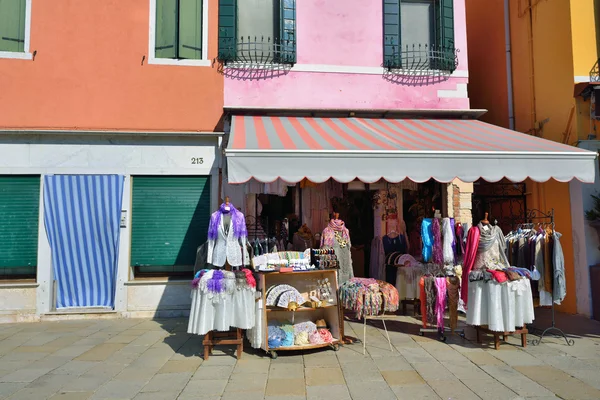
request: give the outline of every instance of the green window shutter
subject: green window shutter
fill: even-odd
[[[179,1],[177,0],[156,0],[156,4],[155,57],[158,58],[177,58],[177,20]]]
[[[187,59],[202,59],[202,8],[203,0],[180,0],[179,13],[179,49],[178,58]]]
[[[25,40],[25,24],[26,0],[0,0],[0,51],[19,52],[24,52]]]
[[[237,0],[219,0],[219,25],[218,48],[218,58],[223,61],[232,61],[236,59],[237,39]]]
[[[455,55],[454,28],[454,23],[453,0],[438,0],[439,2],[436,14],[436,50],[441,52],[435,67],[443,70],[454,71],[455,67],[454,62]]]
[[[280,0],[280,34],[279,36],[281,41],[280,45],[281,59],[282,63],[292,64],[296,63],[296,0]]]
[[[401,41],[400,18],[400,0],[383,0],[383,37],[384,41],[383,46],[383,66],[387,68],[397,68],[401,67]]]
[[[0,225],[0,268],[9,268],[13,269],[25,267],[37,267],[38,228],[39,224],[40,176],[0,176],[0,214],[2,218]]]
[[[210,177],[137,176],[133,178],[132,205],[131,266],[152,267],[164,267],[153,271],[172,271],[174,266],[194,266],[197,247],[206,241],[210,215]]]

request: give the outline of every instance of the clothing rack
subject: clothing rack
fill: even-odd
[[[548,212],[543,212],[538,209],[532,209],[527,212],[527,219],[528,223],[524,224],[520,224],[519,228],[533,229],[537,221],[542,224],[551,226],[553,235],[555,231],[554,207]],[[539,345],[547,333],[556,332],[553,336],[559,338],[562,336],[565,340],[568,346],[573,346],[575,342],[573,339],[568,339],[565,333],[560,328],[556,327],[555,314],[555,305],[554,290],[552,290],[552,298],[551,311],[552,319],[551,326],[544,329],[538,340],[532,340],[532,345]],[[543,330],[533,327],[528,328],[537,331],[541,331]]]
[[[458,334],[460,336],[464,339],[465,337],[464,329],[451,329],[451,327],[445,325],[445,323],[443,327],[434,327],[428,321],[425,327],[421,327],[419,331],[421,337],[428,333],[438,333],[438,339],[445,342],[447,338],[445,334],[447,332]],[[423,277],[428,275],[436,277],[441,274],[446,278],[447,276],[443,273],[444,269],[439,265],[432,263],[423,264]],[[420,299],[421,305],[423,302],[427,303],[426,299]],[[447,303],[448,310],[450,306],[448,302]]]

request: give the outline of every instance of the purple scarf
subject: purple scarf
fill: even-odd
[[[432,257],[435,264],[443,265],[444,260],[443,259],[442,241],[441,236],[441,231],[440,220],[437,218],[433,218],[432,226],[433,236],[434,236],[433,241],[433,252]]]
[[[247,237],[247,232],[244,215],[239,211],[231,204],[229,204],[233,231],[234,236],[237,240],[242,237]],[[222,204],[218,211],[214,212],[211,216],[208,233],[208,240],[216,240],[218,236],[218,230],[221,223],[222,215],[229,213],[225,209],[225,204]]]

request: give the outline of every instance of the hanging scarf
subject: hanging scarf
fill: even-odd
[[[432,249],[434,242],[434,238],[432,228],[432,219],[428,218],[423,219],[421,227],[421,236],[423,245],[422,252],[423,262],[430,262],[432,255]]]
[[[472,227],[468,232],[467,237],[467,241],[463,265],[461,288],[461,298],[466,306],[468,303],[468,286],[469,276],[472,269],[474,265],[479,245],[480,237],[480,231],[478,227]]]
[[[342,220],[337,220],[331,219],[327,227],[323,230],[321,240],[321,247],[333,247],[336,241],[342,247],[346,247],[350,240],[349,232]]]
[[[448,302],[449,315],[450,323],[450,328],[453,333],[456,328],[458,320],[458,311],[459,293],[459,289],[460,279],[457,277],[448,277],[447,280]]]
[[[435,306],[437,297],[436,288],[435,278],[430,276],[425,277],[425,292],[427,312],[427,322],[432,323],[435,319]]]
[[[433,241],[432,257],[435,264],[442,265],[444,260],[442,247],[443,247],[440,222],[439,218],[434,218],[432,223]]]
[[[436,296],[435,311],[437,315],[437,323],[438,331],[444,331],[444,315],[446,304],[446,277],[435,277]]]
[[[452,240],[451,245],[454,257],[454,263],[456,263],[457,258],[458,254],[457,249],[457,245],[455,227],[455,220],[454,218],[450,218],[450,231],[452,236]]]
[[[480,222],[478,226],[480,233],[480,238],[478,248],[478,252],[484,252],[488,251],[497,243],[499,247],[499,255],[500,259],[498,261],[500,265],[505,268],[511,267],[506,255],[506,241],[501,229],[497,226],[488,225],[484,225]]]
[[[230,203],[229,205],[233,230],[233,234],[236,239],[247,237],[248,233],[247,232],[244,215],[239,211]],[[208,235],[208,240],[216,240],[218,236],[218,232],[221,222],[223,214],[227,214],[228,212],[224,203],[223,203],[218,210],[211,215],[209,226]]]
[[[465,250],[463,238],[464,234],[464,230],[462,224],[461,225],[460,223],[456,225],[455,234],[457,241],[456,246],[456,250],[458,255],[463,255]]]
[[[453,243],[454,239],[451,222],[450,218],[445,218],[442,220],[443,240],[443,258],[444,264],[450,265],[454,265],[454,248]]]
[[[422,326],[423,328],[427,328],[427,310],[425,284],[425,277],[423,276],[422,275],[419,281],[419,289],[420,309],[422,322]]]

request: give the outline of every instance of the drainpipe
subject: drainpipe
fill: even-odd
[[[505,37],[506,59],[507,82],[508,96],[508,107],[509,125],[509,129],[514,130],[515,128],[514,102],[513,93],[512,61],[511,42],[510,19],[510,11],[509,0],[504,0],[504,21]]]

